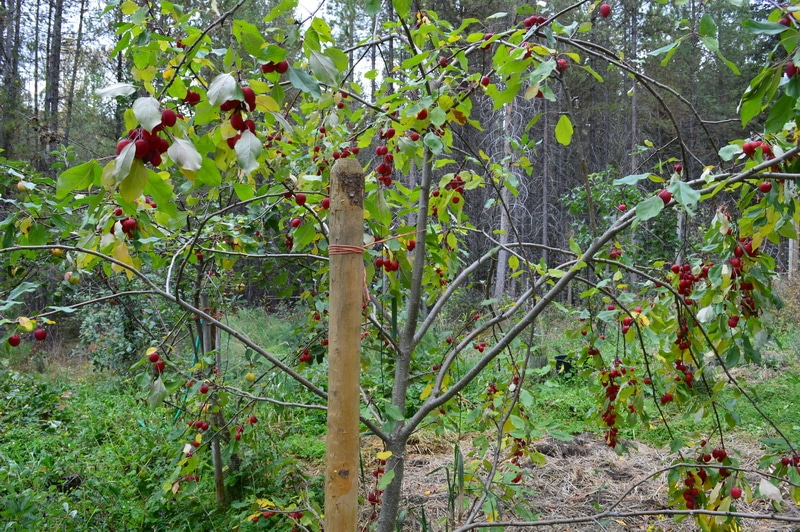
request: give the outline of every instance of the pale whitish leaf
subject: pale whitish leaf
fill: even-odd
[[[211,106],[218,106],[224,102],[238,96],[239,87],[237,81],[231,74],[223,73],[214,78],[211,83],[207,92],[208,99]]]
[[[235,146],[238,161],[240,166],[245,173],[250,174],[259,167],[258,158],[262,151],[262,145],[258,138],[250,130],[245,130],[241,135]]]
[[[726,161],[730,161],[740,153],[742,153],[741,147],[737,145],[733,144],[729,144],[719,150],[719,154],[722,159]]]
[[[154,408],[160,405],[161,403],[168,394],[167,390],[161,378],[162,377],[158,377],[152,385],[150,393],[148,399],[148,403],[151,408]]]
[[[116,184],[119,183],[130,173],[131,166],[135,158],[135,143],[130,143],[123,148],[123,149],[114,161],[114,169],[112,174]]]
[[[168,150],[168,154],[173,161],[183,170],[194,171],[200,170],[202,163],[202,157],[197,150],[191,141],[184,139],[175,138]]]
[[[775,501],[782,501],[782,496],[779,489],[771,483],[766,479],[762,479],[759,485],[759,491],[763,497]]]
[[[101,89],[97,89],[95,93],[98,97],[105,98],[112,98],[118,96],[127,96],[136,92],[136,87],[128,83],[115,83]]]
[[[712,306],[706,306],[700,310],[697,314],[697,318],[699,322],[703,323],[707,323],[715,318],[716,314]]]
[[[160,103],[154,98],[149,96],[139,98],[134,102],[133,107],[134,115],[143,128],[149,132],[161,123],[161,116]]]

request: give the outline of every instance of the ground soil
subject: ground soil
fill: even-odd
[[[546,437],[535,443],[537,450],[546,456],[546,464],[541,466],[528,462],[522,464],[525,474],[522,483],[530,491],[529,504],[542,521],[591,516],[609,508],[620,500],[615,509],[620,512],[662,511],[667,509],[667,477],[649,478],[651,474],[669,464],[674,458],[667,449],[657,449],[630,441],[630,453],[620,457],[606,445],[601,436],[582,433],[569,442]],[[464,522],[465,516],[449,519],[447,471],[453,471],[453,443],[440,440],[412,443],[408,457],[403,507],[411,509],[403,530],[424,530],[420,518],[424,512],[429,531],[452,530]],[[549,526],[507,528],[506,530],[536,530],[565,532],[590,531],[690,531],[698,529],[690,517],[678,524],[671,516],[656,516],[630,517],[578,524],[562,522]],[[758,457],[763,451],[755,440],[739,437],[728,441],[729,448],[735,449],[742,468],[757,469]],[[761,520],[744,519],[741,530],[755,532],[800,530],[800,525]],[[737,511],[755,514],[768,514],[773,511],[765,501],[758,499],[749,504],[740,499],[736,506]],[[800,518],[800,507],[788,501],[781,514]],[[755,473],[748,473],[747,478],[755,488],[763,477]],[[471,439],[462,435],[461,448],[468,454]],[[784,499],[790,501],[784,489]]]

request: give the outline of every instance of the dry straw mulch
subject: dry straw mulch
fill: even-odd
[[[596,435],[582,434],[567,442],[546,438],[535,443],[536,448],[547,457],[546,465],[538,466],[528,462],[521,465],[525,470],[524,486],[531,492],[529,503],[543,520],[590,516],[610,507],[624,496],[616,510],[620,512],[657,511],[667,509],[667,475],[647,479],[648,475],[668,464],[673,458],[667,449],[655,449],[639,443],[632,444],[630,453],[620,457]],[[454,528],[445,524],[448,513],[448,499],[447,470],[453,471],[453,444],[441,439],[431,439],[427,442],[413,441],[408,455],[403,506],[410,509],[404,530],[422,530],[419,519],[424,510],[429,529],[438,532]],[[678,524],[670,517],[648,516],[600,522],[534,527],[535,530],[567,532],[578,531],[689,531],[697,529],[690,517]],[[761,451],[757,443],[739,438],[726,441],[726,446],[737,454],[743,468],[756,468]],[[800,530],[798,526],[771,521],[744,520],[741,530],[756,532]],[[771,511],[769,505],[759,499],[748,505],[742,500],[736,505],[739,512],[767,514]],[[800,518],[800,508],[788,502],[783,513]],[[459,443],[468,462],[469,437]],[[747,478],[755,488],[762,478],[754,473]]]

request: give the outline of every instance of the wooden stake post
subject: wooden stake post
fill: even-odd
[[[325,500],[325,529],[334,532],[355,532],[357,525],[358,501],[360,404],[359,389],[360,367],[360,331],[362,312],[364,274],[363,251],[363,212],[364,178],[362,168],[356,159],[338,159],[332,168],[330,183],[330,235],[329,248],[330,262],[328,410],[327,415]]]

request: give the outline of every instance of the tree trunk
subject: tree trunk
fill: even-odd
[[[364,291],[363,236],[363,213],[364,177],[360,163],[354,159],[338,159],[331,172],[330,238],[330,267],[328,403],[326,447],[325,504],[325,529],[335,531],[356,531],[358,504],[360,402],[359,389],[362,304]]]
[[[81,0],[77,33],[74,53],[74,57],[67,95],[67,99],[65,123],[64,142],[68,146],[70,139],[70,134],[74,99],[75,83],[77,77],[82,48],[83,28],[84,17],[86,9],[86,0]]]
[[[55,0],[50,6],[51,15],[47,58],[45,98],[45,123],[47,130],[47,149],[44,158],[46,162],[50,160],[49,152],[55,150],[58,144],[60,80],[61,70],[61,48],[63,13],[63,0]]]

